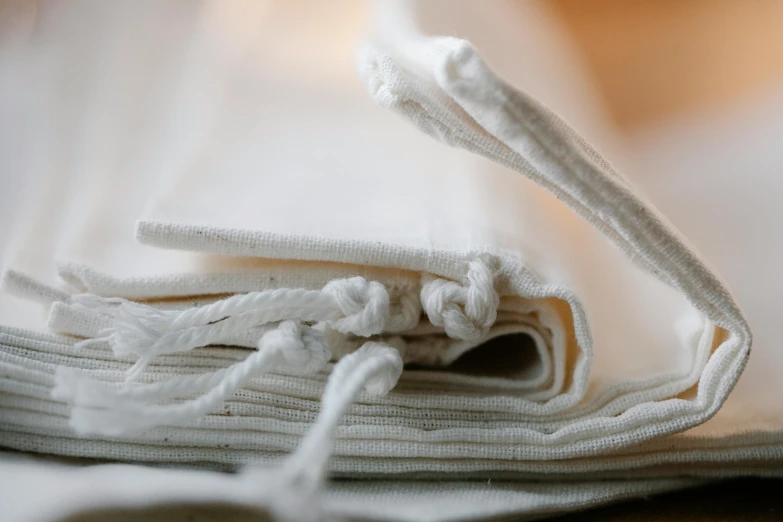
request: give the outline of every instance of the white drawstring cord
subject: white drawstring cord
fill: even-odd
[[[129,382],[119,387],[93,381],[70,367],[57,369],[52,397],[72,405],[70,425],[81,434],[119,435],[148,427],[186,423],[215,411],[232,395],[256,375],[277,370],[308,375],[324,368],[331,356],[325,335],[341,339],[335,346],[342,357],[335,366],[325,388],[318,417],[294,454],[277,470],[246,468],[241,481],[242,487],[255,488],[261,479],[274,485],[262,499],[275,516],[293,520],[316,520],[320,507],[320,496],[338,425],[363,390],[372,395],[385,395],[395,386],[403,370],[404,341],[393,336],[388,339],[399,348],[376,342],[365,342],[358,350],[345,354],[356,343],[346,341],[346,333],[366,337],[386,332],[404,332],[418,325],[422,307],[433,325],[444,328],[449,337],[471,341],[483,339],[496,319],[499,302],[492,270],[484,259],[470,260],[464,284],[423,274],[420,301],[415,294],[403,293],[392,315],[388,292],[383,285],[358,277],[330,282],[320,291],[293,289],[272,290],[233,296],[208,305],[185,310],[164,310],[122,299],[83,295],[72,298],[71,305],[113,315],[113,326],[101,333],[117,355],[135,355],[140,357],[128,375],[130,381],[157,355],[181,352],[235,338],[238,333],[280,322],[277,328],[262,335],[256,352],[232,367],[205,374],[173,377],[164,382],[146,385]],[[182,399],[200,393],[197,398],[171,404],[158,404],[168,399]],[[317,329],[300,324],[317,321]]]
[[[389,325],[394,328],[412,328],[418,322],[421,311],[415,296],[403,295],[396,315],[390,316],[389,294],[383,285],[356,277],[329,282],[321,291],[294,289],[273,290],[233,296],[211,304],[181,311],[163,310],[118,298],[102,298],[86,295],[74,297],[72,304],[95,310],[112,311],[115,321],[102,340],[107,341],[118,356],[134,354],[140,357],[126,375],[126,385],[117,387],[94,381],[75,369],[58,368],[52,396],[72,405],[70,424],[77,432],[116,435],[162,424],[175,425],[190,421],[214,411],[249,379],[258,374],[281,369],[293,373],[311,373],[322,369],[331,357],[323,333],[290,320],[319,321],[326,329],[367,336],[381,332]],[[288,319],[260,339],[257,351],[242,362],[223,370],[200,375],[174,377],[164,382],[150,385],[134,385],[133,381],[157,355],[181,352],[231,339],[237,332],[257,328],[284,319]],[[199,398],[176,404],[155,404],[160,401],[187,397],[196,393],[203,393]]]
[[[72,368],[59,368],[56,374],[52,397],[73,404],[70,425],[81,434],[117,435],[162,424],[175,425],[190,421],[215,411],[227,399],[255,376],[277,370],[301,374],[312,374],[324,369],[331,356],[322,333],[293,321],[285,321],[262,337],[257,350],[246,359],[227,368],[206,374],[174,377],[164,382],[147,385],[127,385],[121,389],[91,380]],[[151,402],[191,395],[195,393],[205,393],[198,398],[178,404],[160,405]]]
[[[345,415],[355,402],[362,391],[374,396],[383,396],[393,389],[400,377],[403,369],[403,362],[397,350],[383,343],[368,342],[356,351],[346,356],[336,364],[329,378],[321,399],[321,410],[314,424],[301,442],[295,453],[288,457],[280,468],[273,470],[250,467],[244,471],[245,484],[251,487],[260,480],[273,481],[275,485],[264,500],[272,509],[276,516],[291,520],[313,520],[318,510],[318,498],[326,475],[328,461],[332,451],[337,428]]]
[[[199,375],[177,376],[163,382],[146,385],[128,382],[121,387],[95,382],[74,368],[58,368],[52,397],[72,404],[71,425],[77,432],[116,435],[164,424],[181,424],[216,411],[220,405],[256,375],[277,370],[307,375],[323,369],[331,356],[325,335],[337,334],[340,354],[345,354],[335,366],[325,388],[318,417],[294,454],[277,470],[247,468],[241,482],[244,487],[256,487],[259,479],[275,484],[265,500],[275,514],[292,520],[314,519],[318,512],[319,498],[338,425],[363,390],[372,395],[386,395],[396,384],[403,370],[402,352],[408,350],[404,340],[393,336],[388,339],[399,348],[376,342],[367,342],[354,352],[355,342],[346,341],[346,333],[366,337],[386,332],[405,332],[417,326],[423,308],[433,325],[443,327],[450,337],[470,341],[481,340],[496,319],[499,297],[494,287],[494,274],[485,259],[470,260],[464,284],[424,274],[419,298],[410,292],[401,294],[392,314],[388,292],[383,285],[358,277],[330,282],[320,291],[296,289],[271,290],[233,296],[208,305],[185,310],[164,310],[118,298],[104,298],[88,295],[72,296],[69,304],[113,316],[113,326],[100,333],[105,337],[81,342],[107,341],[117,355],[135,355],[140,357],[127,377],[135,378],[156,355],[182,352],[235,338],[237,334],[279,322],[278,327],[265,333],[260,339],[257,351],[241,362],[221,370]],[[200,393],[201,397],[172,404],[155,404],[168,399],[181,399]],[[315,329],[300,322],[318,322]],[[438,350],[432,349],[431,357],[437,356]]]
[[[325,366],[329,353],[319,332],[292,321],[287,321],[263,336],[258,351],[246,360],[227,369],[203,375],[176,377],[166,382],[121,389],[111,388],[82,378],[80,374],[62,369],[57,373],[57,384],[53,392],[55,398],[69,401],[76,405],[72,413],[71,424],[77,432],[116,435],[160,424],[177,424],[208,414],[250,379],[262,371],[283,368],[311,374]],[[240,483],[252,495],[260,481],[273,485],[261,501],[270,508],[277,517],[297,521],[316,520],[319,510],[319,499],[338,426],[362,391],[377,397],[385,395],[395,386],[403,371],[403,362],[398,350],[383,343],[367,342],[356,351],[347,355],[336,364],[327,382],[321,401],[321,409],[315,422],[294,453],[277,469],[250,467],[244,471]],[[202,397],[180,404],[146,406],[143,401],[195,393],[208,390]]]
[[[426,274],[422,276],[421,302],[424,310],[433,325],[443,327],[448,335],[453,338],[475,342],[484,338],[495,321],[500,300],[499,295],[495,288],[493,272],[488,262],[480,257],[469,261],[465,285]]]
[[[325,322],[331,329],[366,337],[385,331],[400,331],[414,327],[419,320],[421,309],[415,296],[403,294],[400,299],[399,313],[391,316],[389,295],[384,286],[377,282],[369,282],[360,276],[328,283],[322,290],[282,289],[257,292],[233,296],[205,306],[184,310],[162,310],[143,304],[116,298],[106,299],[90,295],[73,296],[72,305],[109,312],[114,315],[112,327],[101,332],[103,337],[82,341],[81,345],[104,341],[108,342],[114,352],[119,356],[135,355],[140,357],[139,366],[133,369],[130,376],[137,375],[149,360],[157,355],[189,351],[194,348],[227,341],[239,331],[278,321],[292,319],[309,322]]]

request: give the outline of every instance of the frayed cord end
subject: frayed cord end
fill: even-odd
[[[75,343],[74,348],[78,350],[81,350],[92,347],[101,347],[104,345],[112,345],[109,335],[104,335],[101,333],[99,337],[84,339]]]
[[[82,371],[68,367],[58,367],[55,373],[55,384],[51,392],[53,399],[71,404],[75,406],[92,407],[115,407],[127,403],[133,400],[123,396],[128,394],[125,387],[116,386],[92,379]]]
[[[55,378],[56,384],[51,396],[74,406],[71,412],[71,425],[78,433],[87,434],[117,435],[164,424],[175,425],[190,422],[217,410],[227,399],[251,379],[265,372],[283,369],[299,374],[314,373],[323,369],[331,356],[322,333],[294,321],[285,321],[277,328],[264,335],[259,344],[259,349],[245,360],[228,368],[203,374],[179,376],[154,384],[138,385],[126,382],[124,386],[114,387],[93,380],[77,370],[70,368],[58,368]],[[162,400],[186,397],[195,393],[202,393],[197,398],[171,404],[157,404]],[[148,361],[143,358],[132,369],[139,373]]]
[[[142,428],[135,416],[129,415],[124,406],[129,402],[118,395],[118,390],[107,386],[103,383],[93,380],[76,369],[62,367],[57,369],[55,376],[55,385],[51,393],[52,398],[72,405],[69,424],[77,434],[84,436],[89,435],[108,435],[113,436],[120,435],[134,429]]]
[[[119,436],[152,427],[151,423],[146,423],[144,418],[137,417],[121,409],[110,409],[76,406],[71,409],[69,424],[76,433],[82,436],[94,435],[109,436]]]
[[[101,312],[108,313],[117,308],[117,306],[126,303],[131,303],[133,302],[123,298],[109,297],[104,297],[93,294],[85,293],[71,295],[69,301],[73,304],[78,305],[91,310]]]

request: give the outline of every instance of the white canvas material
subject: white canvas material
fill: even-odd
[[[207,505],[211,516],[237,517],[238,513],[252,520],[247,509],[258,511],[258,520],[264,520],[269,508],[249,483],[228,475],[194,470],[177,470],[115,464],[79,466],[43,462],[9,455],[0,465],[0,500],[11,509],[4,513],[12,520],[40,521],[96,512],[110,516],[133,510],[153,522],[168,520],[175,516],[199,518]],[[660,479],[652,480],[581,483],[488,483],[405,481],[344,481],[331,483],[325,495],[325,518],[332,520],[385,520],[393,512],[395,520],[415,522],[437,520],[459,521],[521,513],[515,520],[537,519],[599,504],[693,486],[698,482],[688,479]],[[30,495],[31,490],[52,492],[44,496]]]
[[[487,31],[513,12],[545,24],[537,6],[500,3],[482,10],[470,3],[307,4],[207,2],[187,7],[167,3],[100,5],[76,2],[46,10],[41,34],[14,68],[23,78],[52,80],[40,89],[58,123],[29,133],[50,149],[45,162],[19,151],[17,165],[36,179],[7,253],[6,290],[25,299],[3,296],[0,338],[0,446],[19,451],[113,461],[244,470],[232,477],[129,468],[96,468],[92,475],[131,473],[172,484],[156,498],[174,504],[191,483],[214,488],[212,499],[270,508],[275,515],[299,520],[333,515],[418,520],[454,520],[517,514],[536,516],[692,484],[678,476],[779,475],[783,422],[776,401],[758,397],[776,383],[762,374],[776,362],[769,316],[751,315],[752,329],[765,335],[752,385],[744,378],[726,403],[749,357],[751,334],[742,312],[720,277],[643,196],[566,123],[522,90],[528,88],[587,128],[590,138],[616,148],[600,118],[577,103],[556,78],[524,74],[506,46],[488,46],[486,60],[511,71],[505,83],[466,40],[436,35]],[[745,257],[722,258],[723,239],[698,226],[711,209],[671,195],[662,183],[654,199],[732,284],[752,286]],[[73,37],[74,18],[86,8],[102,21]],[[57,96],[76,77],[79,96],[68,106]],[[757,294],[743,292],[743,310],[766,310]],[[368,482],[323,484],[327,475]],[[84,51],[101,40],[106,53]],[[478,367],[501,358],[500,370]],[[50,63],[74,63],[73,69],[59,70]],[[486,481],[512,480],[492,489]]]

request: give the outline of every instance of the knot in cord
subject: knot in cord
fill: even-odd
[[[347,279],[331,281],[323,290],[279,289],[239,294],[202,306],[180,310],[164,310],[150,305],[117,298],[103,298],[87,295],[73,297],[71,306],[84,308],[112,317],[112,326],[99,332],[102,337],[84,340],[76,345],[83,346],[106,340],[116,355],[139,357],[137,363],[128,373],[128,380],[136,379],[155,356],[165,354],[186,352],[195,348],[232,340],[239,333],[252,331],[280,321],[293,320],[309,322],[324,322],[340,332],[366,337],[380,333],[389,325],[395,328],[406,329],[416,325],[421,309],[409,296],[402,296],[399,313],[390,318],[390,299],[388,291],[381,283],[368,281],[360,276]]]
[[[432,325],[443,327],[450,337],[475,342],[484,338],[496,319],[499,302],[499,296],[494,286],[494,274],[487,262],[480,257],[469,262],[465,284],[438,278],[429,274],[422,275],[421,303]]]
[[[277,358],[275,365],[281,372],[301,375],[307,375],[315,373],[323,369],[331,357],[331,353],[327,346],[324,334],[310,327],[304,326],[296,321],[283,321],[276,329],[266,332],[259,342],[258,347],[259,351],[265,350],[275,354]]]
[[[352,333],[360,336],[367,337],[380,333],[385,329],[390,307],[390,301],[388,292],[382,284],[377,282],[369,282],[360,276],[352,278],[332,281],[323,288],[323,292],[334,298],[344,317],[330,321],[330,325],[335,329],[343,333]]]

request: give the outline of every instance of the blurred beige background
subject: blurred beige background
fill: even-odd
[[[624,129],[638,128],[679,114],[713,110],[722,106],[740,104],[749,98],[764,95],[783,86],[783,3],[778,0],[550,0],[550,4],[594,79],[616,124]]]

